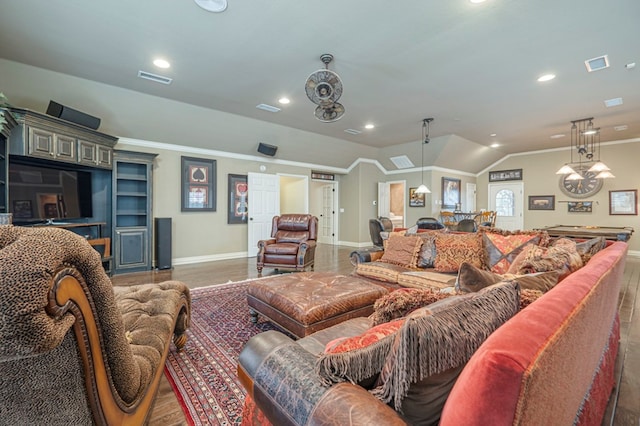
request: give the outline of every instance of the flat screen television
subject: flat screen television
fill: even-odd
[[[33,163],[27,164],[10,161],[9,166],[9,209],[13,216],[14,223],[19,224],[43,222],[63,222],[69,219],[89,218],[93,216],[92,207],[92,176],[91,172],[79,170],[70,170],[63,165],[37,164]]]

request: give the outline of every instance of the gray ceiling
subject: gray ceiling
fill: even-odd
[[[381,158],[406,153],[420,165],[420,144],[415,144],[421,137],[421,120],[433,116],[427,163],[474,172],[509,153],[568,146],[570,120],[593,116],[604,141],[640,138],[640,0],[585,1],[573,0],[491,0],[477,5],[465,0],[430,1],[330,0],[315,2],[296,0],[258,1],[231,0],[225,13],[216,14],[203,11],[193,1],[123,0],[95,1],[77,0],[0,0],[0,58],[6,59],[189,104],[227,112],[377,148]],[[313,118],[314,105],[305,97],[304,82],[311,73],[324,67],[319,56],[330,52],[335,58],[328,68],[340,75],[345,89],[340,102],[346,107],[346,115],[335,123],[323,123]],[[607,53],[611,67],[588,74],[584,61]],[[161,85],[137,78],[138,69],[174,78],[171,85]],[[275,115],[255,108],[260,102],[278,106],[277,100],[285,94],[292,102]],[[155,56],[163,56],[173,63],[169,70],[156,69],[151,63]],[[622,106],[606,108],[603,100],[623,97]],[[548,71],[558,76],[545,84],[535,80]],[[473,165],[462,164],[460,152],[473,154]],[[377,125],[373,131],[362,128],[367,121]],[[349,128],[363,131],[357,136],[343,132]],[[487,148],[493,141],[502,144],[496,151]],[[638,61],[639,67],[630,70],[624,65]],[[558,132],[568,135],[562,139],[549,139]],[[628,125],[627,131],[614,131],[617,125]],[[448,142],[448,147],[431,146]]]

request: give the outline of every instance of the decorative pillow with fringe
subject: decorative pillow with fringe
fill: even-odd
[[[404,318],[381,324],[371,328],[360,335],[348,338],[344,337],[332,340],[326,345],[324,354],[320,356],[316,363],[316,369],[322,384],[326,386],[336,383],[347,381],[354,383],[359,383],[376,376],[380,371],[392,345],[396,333],[404,322]]]
[[[520,310],[520,288],[517,282],[503,282],[485,288],[477,292],[448,298],[419,309],[407,316],[404,323],[396,335],[391,351],[380,373],[376,388],[372,390],[372,394],[402,413],[410,424],[420,424],[439,420],[440,413],[457,375],[473,354],[489,335]],[[432,404],[425,406],[416,396],[424,393],[430,391]],[[445,372],[447,377],[435,381],[430,380]]]
[[[570,239],[564,238],[559,238],[552,247],[529,246],[518,255],[508,272],[519,275],[524,274],[529,274],[537,272],[556,271],[560,274],[558,281],[560,281],[573,272],[579,269],[583,266],[582,259],[576,248],[576,243]]]
[[[417,236],[397,236],[391,235],[389,239],[383,255],[380,260],[382,262],[390,263],[406,267],[407,268],[415,268],[422,243],[422,239]]]
[[[437,253],[434,263],[435,270],[439,272],[458,272],[459,267],[463,262],[467,262],[481,268],[484,266],[484,254],[481,236],[479,233],[463,233],[459,234],[449,233],[441,233],[436,235],[435,243]]]
[[[601,236],[589,240],[577,243],[576,248],[578,252],[581,257],[583,264],[586,264],[590,259],[595,254],[606,247],[606,239]]]
[[[482,242],[484,250],[485,260],[486,265],[492,272],[500,274],[506,273],[513,261],[525,246],[532,244],[542,246],[547,246],[549,242],[549,237],[546,231],[512,231],[483,227],[478,231],[482,236]]]
[[[370,317],[374,326],[405,316],[414,310],[451,296],[453,294],[446,293],[442,293],[434,289],[425,289],[406,288],[393,291],[377,299],[374,305],[374,312]]]
[[[495,283],[502,281],[514,280],[518,282],[523,290],[526,289],[538,290],[544,293],[554,287],[558,282],[560,275],[558,271],[551,271],[520,275],[512,274],[498,274],[488,271],[482,270],[468,263],[464,263],[460,268],[455,285],[456,290],[462,292],[475,292]]]

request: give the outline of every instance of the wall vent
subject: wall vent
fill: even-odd
[[[593,58],[585,61],[585,65],[588,71],[591,72],[601,70],[609,67],[608,55],[604,55],[599,57]]]
[[[159,83],[166,84],[168,85],[172,82],[172,78],[170,78],[159,75],[144,71],[140,70],[138,72],[138,77]]]
[[[354,129],[348,128],[350,129],[345,129],[344,132],[345,132],[352,135],[357,135],[362,133],[361,131]]]

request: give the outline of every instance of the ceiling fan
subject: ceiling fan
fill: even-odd
[[[305,91],[308,97],[314,104],[318,105],[314,112],[315,117],[322,122],[331,122],[339,120],[345,114],[345,109],[343,105],[337,102],[341,96],[343,91],[343,86],[340,77],[334,72],[328,69],[328,65],[333,59],[333,55],[329,54],[324,54],[319,57],[325,65],[325,69],[318,70],[311,74],[306,81],[305,86]]]

